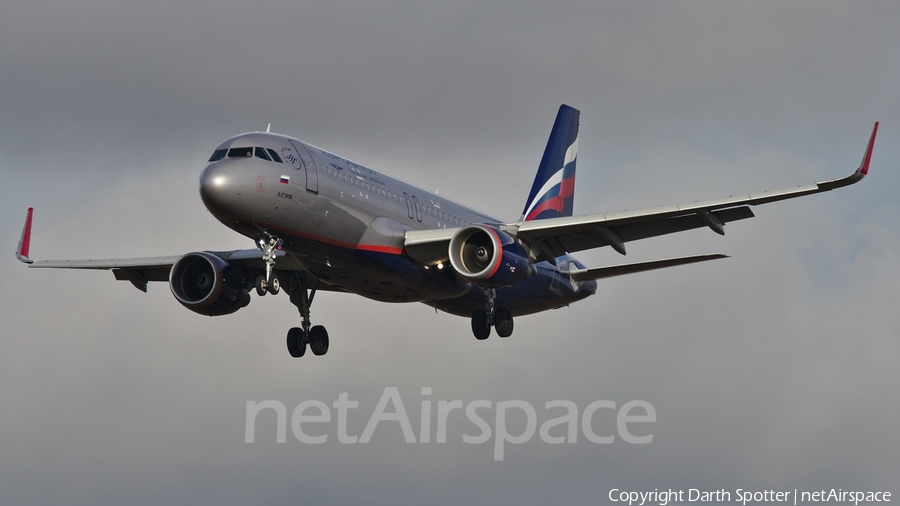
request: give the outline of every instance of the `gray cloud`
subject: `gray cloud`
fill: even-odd
[[[604,502],[609,488],[828,488],[892,490],[898,470],[898,288],[897,127],[899,118],[896,2],[790,2],[641,4],[464,2],[430,5],[402,2],[120,4],[89,0],[77,3],[13,2],[0,17],[0,169],[2,180],[0,239],[9,255],[0,267],[3,340],[0,347],[0,503],[133,504],[278,504],[308,502],[422,504]],[[606,280],[596,296],[571,307],[518,319],[514,337],[475,342],[465,321],[419,305],[386,305],[343,294],[318,294],[312,317],[329,328],[333,348],[326,357],[291,361],[283,350],[283,332],[300,319],[285,297],[258,299],[233,316],[206,319],[181,308],[161,283],[144,295],[106,273],[29,271],[12,258],[26,207],[36,206],[33,254],[41,258],[157,255],[252,246],[213,220],[197,197],[196,178],[213,146],[238,132],[272,127],[511,220],[519,215],[555,112],[562,101],[582,109],[576,213],[600,212],[777,188],[837,177],[856,168],[872,121],[883,121],[869,179],[854,188],[759,208],[755,219],[729,225],[726,238],[702,230],[630,245],[627,260],[608,250],[578,255],[586,264],[597,265],[719,251],[732,259]],[[333,402],[342,391],[361,402],[350,432],[359,434],[384,389],[397,386],[417,428],[422,387],[433,387],[432,400],[527,400],[541,410],[546,401],[648,400],[659,414],[650,445],[543,444],[508,445],[504,463],[492,462],[492,444],[464,445],[461,435],[476,430],[461,417],[450,420],[448,444],[405,444],[395,423],[379,428],[369,445],[339,445],[332,424],[327,445],[276,444],[271,418],[259,420],[256,444],[244,444],[244,403],[276,398],[291,409],[305,399]],[[598,432],[615,421],[600,417]]]

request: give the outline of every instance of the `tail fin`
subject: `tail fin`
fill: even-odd
[[[520,222],[557,217],[572,216],[573,208],[578,132],[580,111],[564,104],[559,107],[559,110]]]

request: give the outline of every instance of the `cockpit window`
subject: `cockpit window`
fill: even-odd
[[[279,163],[283,163],[283,161],[276,151],[270,148],[258,147],[235,147],[228,149],[219,149],[215,150],[208,162],[215,162],[221,160],[227,156],[229,158],[243,158],[256,157],[267,161],[271,161]]]
[[[217,149],[219,150],[215,150],[211,157],[210,156],[209,162],[213,162],[218,161],[222,159],[226,156],[227,150],[228,149]]]
[[[270,148],[267,148],[267,152],[271,155],[271,159],[276,162],[279,163],[283,163],[282,159],[281,158],[277,153],[277,152]]]
[[[228,158],[242,158],[251,157],[253,153],[253,147],[238,147],[236,148],[231,148],[228,152]]]
[[[256,157],[269,161],[271,161],[271,159],[264,148],[259,147],[255,147],[255,151],[254,152]]]

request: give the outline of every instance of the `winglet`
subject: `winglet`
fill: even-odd
[[[859,168],[857,172],[863,176],[867,175],[868,170],[871,157],[874,145],[876,135],[879,124],[878,122],[875,122],[873,130],[866,150],[863,159]]]
[[[17,259],[25,263],[32,263],[33,261],[29,257],[31,234],[32,226],[33,208],[28,208],[26,219],[16,254]]]
[[[826,191],[850,185],[855,183],[863,179],[867,175],[872,154],[876,135],[879,123],[875,122],[874,127],[861,163],[858,169],[848,176],[835,180],[831,180],[817,183],[817,191]]]

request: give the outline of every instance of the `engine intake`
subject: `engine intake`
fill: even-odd
[[[513,237],[492,226],[479,224],[464,227],[455,233],[449,244],[449,255],[451,264],[458,274],[465,279],[481,286],[490,287],[509,286],[523,280],[532,274],[533,268],[526,251]]]
[[[169,277],[170,288],[175,298],[184,306],[194,312],[208,316],[214,316],[230,314],[249,304],[250,296],[245,286],[243,272],[236,266],[229,264],[220,258],[207,252],[187,253],[173,264]]]

